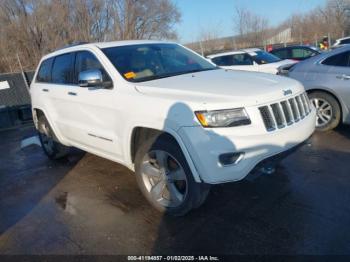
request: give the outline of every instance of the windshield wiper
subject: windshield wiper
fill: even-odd
[[[194,73],[198,72],[214,70],[219,69],[219,67],[212,67],[214,68],[198,69],[186,71],[183,71],[174,73],[170,73],[161,75],[157,75],[145,77],[140,79],[136,79],[132,82],[143,82],[160,79],[170,77],[186,74]]]

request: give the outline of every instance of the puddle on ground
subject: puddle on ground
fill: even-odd
[[[73,215],[77,214],[76,213],[76,209],[75,209],[73,204],[74,202],[74,197],[73,197],[69,195],[68,196],[68,192],[64,192],[60,194],[55,198],[57,205],[65,211]]]
[[[21,143],[21,149],[25,148],[32,145],[37,145],[41,147],[41,144],[38,136],[33,136],[22,140]]]
[[[55,200],[56,200],[56,202],[61,208],[65,210],[66,209],[67,201],[68,192],[64,192],[62,193],[58,196],[57,196]]]

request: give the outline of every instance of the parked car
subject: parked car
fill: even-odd
[[[277,74],[279,67],[284,65],[297,63],[295,61],[289,60],[283,60],[269,53],[256,48],[250,48],[252,49],[247,49],[217,54],[213,54],[206,57],[215,64],[225,69],[243,70],[269,73],[273,74]]]
[[[300,81],[305,87],[313,104],[317,110],[316,128],[319,130],[324,131],[335,128],[341,122],[349,124],[350,122],[350,115],[349,111],[350,107],[350,45],[347,45],[314,57],[295,65],[290,69],[288,74],[290,77]]]
[[[149,202],[157,209],[175,215],[182,215],[203,203],[209,191],[209,185],[241,180],[259,163],[295,147],[307,139],[314,131],[316,112],[309,102],[303,86],[298,82],[289,78],[258,73],[224,70],[217,67],[189,49],[174,43],[151,41],[123,41],[119,42],[85,44],[61,49],[43,57],[36,72],[30,89],[34,120],[44,152],[54,160],[67,154],[68,147],[73,146],[124,165],[135,172],[138,185]]]
[[[333,46],[334,47],[340,46],[343,45],[350,44],[350,36],[342,38],[336,40],[336,41]]]
[[[316,48],[311,46],[299,45],[297,46],[290,46],[281,48],[277,48],[270,51],[270,53],[280,58],[281,59],[289,59],[297,61],[301,61],[309,58],[319,54],[322,53]]]

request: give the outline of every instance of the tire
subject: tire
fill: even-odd
[[[191,171],[181,149],[175,141],[167,135],[163,135],[150,139],[141,145],[136,154],[135,161],[135,167],[136,179],[139,187],[144,196],[151,204],[155,208],[163,213],[175,216],[183,216],[191,210],[198,207],[203,204],[209,192],[210,187],[208,184],[195,182]]]
[[[317,112],[316,123],[316,130],[321,131],[327,131],[331,130],[335,128],[339,125],[341,118],[341,111],[340,106],[337,100],[331,95],[327,93],[323,92],[316,91],[309,94],[310,100],[315,107]]]
[[[62,158],[66,156],[69,152],[69,147],[65,146],[60,143],[59,142],[52,129],[49,123],[44,115],[42,115],[38,117],[38,134],[40,142],[44,152],[49,158],[54,160]]]

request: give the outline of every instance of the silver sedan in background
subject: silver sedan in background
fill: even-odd
[[[310,99],[317,110],[316,128],[321,131],[326,131],[335,128],[340,122],[350,124],[350,44],[336,49],[332,51],[324,53],[299,63],[289,69],[288,76],[301,82],[307,91]]]

